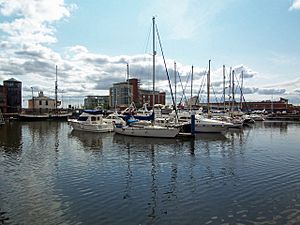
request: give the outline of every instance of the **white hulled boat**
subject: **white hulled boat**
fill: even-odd
[[[231,126],[232,128],[233,124],[228,122],[216,120],[217,119],[212,119],[206,118],[202,116],[196,115],[195,118],[195,132],[198,133],[221,133],[227,131]]]
[[[123,126],[125,125],[116,124],[114,130],[116,133],[129,136],[144,137],[148,137],[167,138],[173,138],[178,135],[179,131],[179,129],[177,128],[164,126],[154,125],[143,125],[134,124]]]
[[[111,116],[111,117],[107,118],[103,118],[103,114],[94,110],[86,110],[77,118],[79,119],[69,119],[68,121],[74,130],[88,131],[91,132],[100,132],[98,133],[110,132],[114,130],[114,126],[113,124],[114,122],[119,123],[123,122],[121,118]]]
[[[225,132],[229,128],[233,126],[233,124],[229,122],[217,120],[218,119],[210,119],[203,116],[204,115],[195,114],[195,132],[198,133],[220,133]],[[187,111],[183,112],[178,113],[178,121],[181,123],[190,123],[191,119],[191,112]]]
[[[119,134],[138,137],[147,137],[168,138],[172,138],[176,137],[179,133],[179,128],[175,127],[169,127],[157,125],[155,125],[155,121],[154,118],[151,118],[152,122],[149,124],[138,124],[138,120],[133,119],[132,121],[127,121],[127,125],[119,124],[115,124],[114,129],[115,132]],[[153,108],[152,112],[154,116],[154,106],[155,100],[154,102],[155,96],[154,98],[155,86],[155,57],[156,53],[155,48],[155,17],[152,18],[153,26],[153,79]]]

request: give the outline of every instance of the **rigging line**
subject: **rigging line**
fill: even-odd
[[[202,80],[199,90],[197,94],[197,97],[196,102],[199,100],[200,103],[201,99],[200,97],[200,101],[199,98],[200,93],[203,93],[202,87],[203,89],[204,85],[204,84],[206,80],[206,76],[204,76],[203,75]]]
[[[215,99],[218,106],[220,107],[219,103],[220,104],[219,102],[215,91],[213,85],[211,85],[212,91],[213,89],[213,94],[215,95]]]
[[[202,93],[202,89],[204,85],[205,80],[207,76],[206,76],[208,72],[206,71],[208,71],[208,67],[206,67],[205,74],[202,79],[202,80],[199,91],[198,90],[196,102],[198,101],[198,99],[200,103],[201,99],[200,97],[200,100],[199,100],[200,91],[202,95],[203,91]]]
[[[236,87],[234,91],[235,91],[235,94],[239,87],[240,91],[241,89],[241,85],[240,87],[239,81],[241,78],[241,76],[239,80],[236,75],[237,74],[233,74],[235,75],[235,79],[236,79],[238,85]]]
[[[150,40],[152,29],[152,22],[149,27],[148,36],[147,34],[146,42],[144,50],[144,54],[147,55],[151,54],[146,52],[149,50],[149,46]],[[150,83],[151,77],[152,76],[150,70],[146,70],[149,71],[145,73],[143,77],[144,77],[148,80],[147,81],[146,87],[148,88],[150,87]],[[138,78],[141,79],[140,74],[142,74],[142,69],[139,70],[141,71],[137,74],[139,74]],[[146,68],[148,65],[151,66],[149,65],[151,64],[147,64]]]
[[[191,75],[191,70],[190,70],[187,77],[185,85],[185,91],[187,89]]]
[[[184,96],[181,97],[180,103],[181,102],[183,97],[184,97],[185,101],[187,101],[187,96],[186,98],[185,92],[187,88],[191,74],[191,70],[190,70],[186,79],[185,87],[183,89],[183,87],[182,83],[181,83],[183,92]],[[180,81],[181,82],[181,79]]]
[[[163,59],[166,72],[168,80],[169,88],[170,88],[171,96],[173,104],[173,107],[175,111],[177,119],[178,119],[177,111],[176,106],[176,105],[172,89],[170,78],[169,76],[167,67],[165,57],[163,52],[162,45],[158,29],[157,25],[156,27],[156,30],[159,43]]]
[[[149,29],[148,36],[147,37],[145,46],[144,50],[144,54],[148,53],[147,52],[150,40],[150,37],[152,29],[152,24],[151,24]]]
[[[178,75],[181,86],[182,90],[182,95],[180,100],[179,105],[181,105],[183,99],[184,97],[184,99],[187,103],[187,98],[185,94],[185,89],[183,87],[182,81],[180,76],[178,72]]]
[[[237,89],[239,87],[241,95],[242,95],[242,100],[243,98],[244,103],[246,103],[245,105],[246,107],[247,112],[249,112],[249,110],[248,105],[245,100],[245,98],[240,85],[238,79],[237,80],[238,85],[236,86],[238,86]]]

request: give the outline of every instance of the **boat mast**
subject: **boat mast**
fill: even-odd
[[[57,93],[58,89],[57,80],[57,64],[56,67],[56,73],[55,88],[55,110],[57,113],[57,106],[58,98]]]
[[[228,106],[228,110],[231,111],[231,89],[232,91],[231,86],[231,81],[232,67],[230,67],[229,76],[229,81],[228,96],[228,101],[229,105]]]
[[[177,87],[177,78],[176,74],[177,76],[176,72],[177,74],[176,67],[176,62],[174,62],[174,71],[175,85],[175,90],[174,88],[175,92],[175,106],[173,107],[177,108],[177,96],[176,95],[177,89],[176,85]]]
[[[153,27],[153,97],[152,101],[153,99],[152,106],[153,112],[154,112],[155,96],[155,57],[156,53],[155,48],[155,19],[154,15],[152,19]]]
[[[225,113],[226,108],[225,101],[225,78],[226,80],[225,73],[225,65],[223,65],[223,109]]]
[[[209,67],[207,77],[207,109],[208,115],[210,118],[210,66],[211,60],[209,60]]]
[[[192,64],[191,78],[191,93],[190,106],[190,110],[192,110],[192,99],[193,95],[192,97],[193,85],[193,66]]]
[[[242,91],[243,87],[243,76],[244,78],[243,74],[243,70],[241,73],[241,83],[240,98],[240,108],[242,111],[243,105],[242,99],[243,93]]]
[[[128,96],[128,108],[130,104],[130,89],[129,74],[129,65],[127,62],[127,82],[128,88],[127,86],[128,90],[128,94],[127,92]]]
[[[234,88],[235,90],[235,85],[234,78],[235,72],[233,69],[232,74],[232,113],[234,110],[235,96],[235,91]]]

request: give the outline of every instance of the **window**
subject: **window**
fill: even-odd
[[[48,101],[47,99],[45,104],[48,105]]]
[[[39,105],[42,105],[42,101],[40,99],[39,101]]]

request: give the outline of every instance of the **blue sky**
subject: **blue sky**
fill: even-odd
[[[24,106],[31,95],[31,86],[36,91],[42,90],[51,98],[54,94],[55,64],[59,69],[59,88],[65,99],[78,99],[78,104],[82,104],[82,98],[87,95],[108,94],[108,89],[114,82],[125,81],[127,61],[130,65],[130,76],[140,78],[144,88],[149,86],[151,63],[151,41],[148,36],[151,28],[151,18],[155,15],[162,42],[164,51],[171,75],[175,60],[183,82],[187,80],[191,70],[191,65],[195,66],[194,95],[198,92],[207,68],[208,60],[212,59],[212,84],[219,99],[222,91],[222,66],[226,65],[228,75],[230,66],[235,69],[238,80],[241,70],[245,73],[244,90],[246,100],[277,100],[281,97],[285,97],[295,104],[300,104],[300,0],[214,0],[209,1],[199,0],[151,0],[128,1],[66,0],[0,0],[0,81],[13,77],[23,82]],[[158,56],[157,89],[169,92],[160,57]]]

